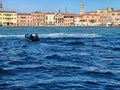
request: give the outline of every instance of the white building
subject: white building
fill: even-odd
[[[76,26],[81,26],[81,24],[80,19],[81,21],[80,16],[81,15],[77,16],[76,16],[74,20],[75,27]]]
[[[45,24],[48,26],[54,26],[55,24],[55,14],[53,13],[48,12],[46,13],[45,14]]]

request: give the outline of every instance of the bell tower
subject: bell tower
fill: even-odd
[[[4,10],[3,9],[2,5],[2,1],[0,0],[0,11]]]
[[[82,2],[80,5],[80,15],[84,14],[84,4]]]

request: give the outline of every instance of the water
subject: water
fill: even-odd
[[[0,90],[120,90],[120,27],[0,27]],[[30,42],[25,39],[23,35],[27,33],[38,33],[40,37],[40,41],[36,42]]]

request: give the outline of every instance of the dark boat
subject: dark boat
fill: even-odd
[[[39,41],[40,40],[38,34],[25,34],[25,38],[29,41]]]

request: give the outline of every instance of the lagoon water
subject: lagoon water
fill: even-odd
[[[0,27],[0,90],[120,90],[120,27]],[[25,39],[24,36],[27,33],[38,33],[40,37],[40,41],[34,42],[30,42]]]

